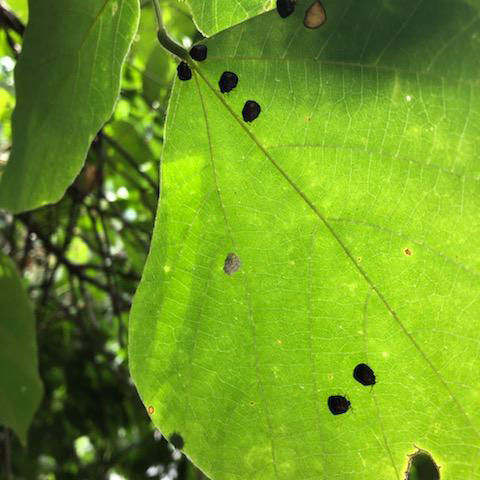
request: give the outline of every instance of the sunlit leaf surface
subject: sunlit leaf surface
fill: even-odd
[[[139,391],[156,424],[168,438],[174,431],[183,435],[185,452],[213,479],[403,479],[410,455],[420,448],[430,453],[440,467],[443,480],[480,479],[480,398],[479,394],[480,266],[480,22],[477,11],[464,1],[374,1],[362,3],[340,0],[327,3],[327,23],[319,30],[304,29],[302,8],[284,21],[274,12],[260,16],[208,40],[209,58],[195,67],[193,80],[176,83],[169,106],[162,170],[161,196],[152,247],[132,311],[130,327],[130,368]],[[367,363],[374,371],[377,384],[366,388],[352,377],[358,363]],[[326,404],[329,396],[346,396],[353,406],[347,413],[333,416]],[[239,75],[238,88],[222,96],[217,81],[226,69]],[[244,123],[241,113],[246,100],[256,100],[263,110],[253,123]],[[224,262],[233,252],[241,264],[235,273]]]
[[[276,0],[186,0],[191,8],[194,19],[199,29],[208,36],[237,24],[274,7]]]

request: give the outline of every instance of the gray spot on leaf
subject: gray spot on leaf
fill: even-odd
[[[234,253],[229,253],[226,258],[225,261],[223,270],[227,275],[231,275],[235,273],[240,269],[241,263],[239,257]]]

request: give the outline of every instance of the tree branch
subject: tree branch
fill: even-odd
[[[138,165],[134,158],[114,139],[104,133],[102,133],[103,138],[131,165],[135,170],[154,190],[158,198],[159,192],[159,187],[157,183],[149,176],[144,172],[140,170]]]

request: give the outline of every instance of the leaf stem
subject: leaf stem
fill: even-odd
[[[156,16],[158,29],[157,33],[157,37],[161,45],[169,52],[177,57],[181,59],[187,59],[187,51],[181,46],[170,38],[167,33],[164,26],[161,13],[161,9],[159,5],[158,0],[152,0],[152,1]]]

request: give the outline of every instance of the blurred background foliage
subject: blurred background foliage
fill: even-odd
[[[29,432],[27,447],[23,447],[13,432],[0,427],[0,478],[19,479],[199,479],[204,477],[154,429],[129,377],[126,354],[128,312],[148,251],[158,198],[159,164],[168,99],[177,64],[157,43],[155,18],[150,1],[143,0],[140,27],[124,69],[121,94],[113,116],[93,141],[83,170],[60,202],[31,212],[14,216],[0,211],[0,249],[14,260],[27,286],[36,313],[40,374],[46,391]],[[21,48],[24,26],[28,18],[28,0],[0,1],[0,169],[5,165],[11,146],[10,118],[15,104],[13,72]],[[201,38],[193,23],[187,5],[175,0],[162,0],[161,4],[167,29],[175,40],[187,47]]]

